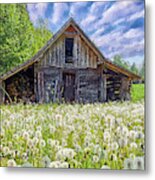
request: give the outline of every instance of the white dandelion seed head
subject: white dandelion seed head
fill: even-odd
[[[45,140],[41,139],[39,143],[41,147],[45,147],[46,145],[46,144]]]
[[[7,166],[10,167],[16,167],[16,163],[14,159],[10,159],[9,161],[8,159]]]
[[[120,147],[119,146],[117,142],[113,142],[112,144],[111,142],[111,150],[116,150]]]
[[[32,139],[28,139],[27,142],[27,144],[31,149],[34,145],[34,143]]]
[[[109,132],[107,131],[105,131],[103,137],[104,141],[108,142],[109,141],[111,137]]]
[[[131,142],[133,143],[130,143],[130,148],[133,149],[137,149],[138,146],[137,145],[135,142]]]
[[[3,146],[3,152],[6,156],[7,155],[11,152],[10,151],[9,147],[5,146],[4,148]]]
[[[38,131],[42,131],[42,127],[41,126],[37,126],[36,130]]]
[[[33,144],[36,145],[38,144],[39,140],[37,137],[34,137],[33,140]]]
[[[60,164],[60,168],[68,168],[69,166],[68,162],[63,162]]]
[[[61,162],[59,161],[54,161],[50,163],[49,167],[52,168],[60,168]]]
[[[38,131],[35,132],[35,136],[40,139],[42,136],[42,135],[41,131],[36,130]]]
[[[26,131],[24,131],[23,134],[23,138],[26,140],[30,139],[29,138],[29,133]]]
[[[124,169],[134,169],[134,166],[133,159],[129,158],[127,159],[125,159],[124,162]]]
[[[96,155],[94,155],[93,158],[93,162],[95,163],[99,162],[99,157]]]
[[[134,160],[134,169],[140,170],[144,170],[144,157],[136,157]]]
[[[51,160],[50,159],[48,156],[44,156],[46,157],[43,157],[42,162],[43,167],[49,167],[50,165]]]

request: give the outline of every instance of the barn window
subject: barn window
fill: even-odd
[[[66,38],[65,41],[65,58],[67,63],[72,62],[73,62],[73,49],[74,39],[72,38]]]

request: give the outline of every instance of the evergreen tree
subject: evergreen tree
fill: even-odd
[[[135,63],[133,63],[130,69],[133,73],[138,74],[138,68],[137,68]]]
[[[114,59],[113,62],[115,64],[119,66],[129,70],[130,68],[130,67],[129,63],[124,61],[120,55],[115,55],[113,59]]]
[[[140,74],[141,77],[144,78],[145,70],[145,62],[143,60],[143,64],[139,74]]]

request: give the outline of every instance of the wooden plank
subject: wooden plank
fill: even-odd
[[[5,82],[4,81],[0,81],[0,105],[4,103],[5,101]]]
[[[78,35],[79,48],[78,59],[78,68],[80,66],[81,62],[81,39]]]
[[[89,67],[89,49],[87,45],[86,48],[86,67]]]

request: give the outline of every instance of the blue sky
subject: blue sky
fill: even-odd
[[[135,62],[138,66],[141,65],[144,59],[144,0],[131,1],[127,0],[120,1],[113,1],[91,2],[68,2],[56,3],[42,3],[28,4],[27,7],[31,20],[35,26],[38,18],[48,19],[49,29],[54,33],[67,21],[69,17],[73,17],[83,30],[90,38],[107,58],[113,59],[114,55],[118,54],[122,56],[124,60],[128,61],[131,63]]]

